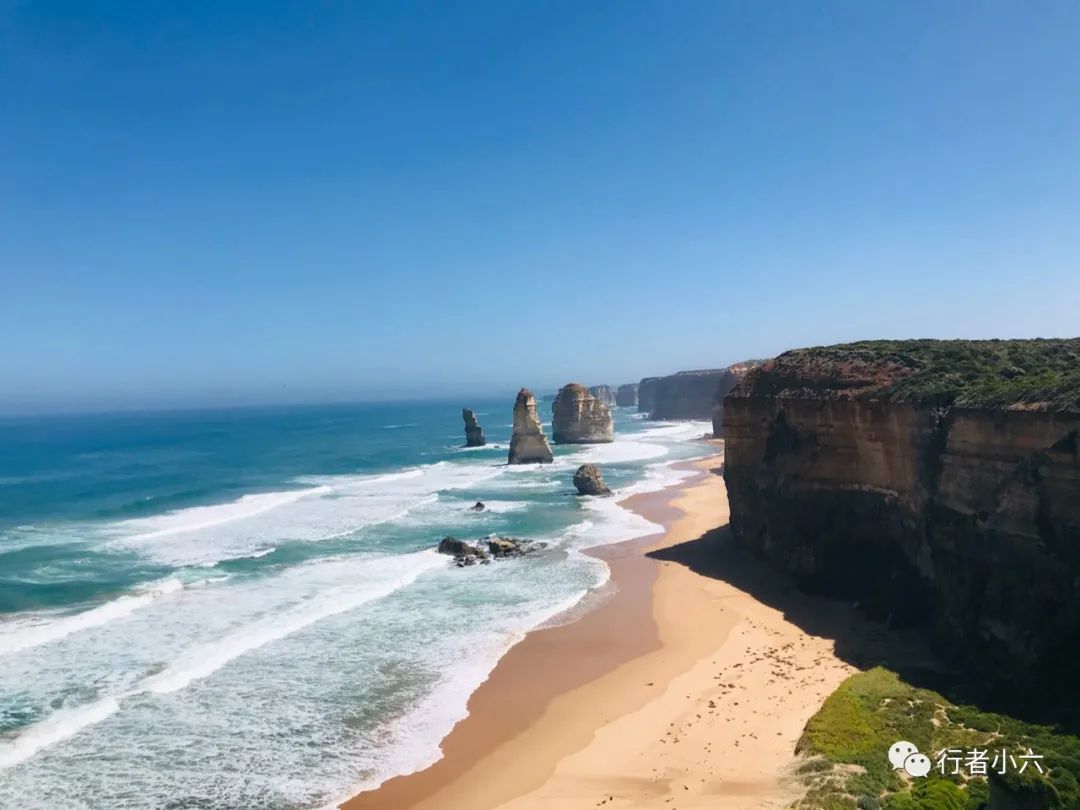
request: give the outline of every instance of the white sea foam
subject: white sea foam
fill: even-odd
[[[129,616],[137,610],[147,607],[157,599],[180,590],[184,586],[177,578],[168,578],[131,594],[118,597],[97,607],[70,615],[58,616],[45,614],[13,620],[0,625],[0,655],[12,653],[32,647],[57,641],[75,633],[104,625],[109,622]]]
[[[404,471],[380,475],[309,476],[297,480],[307,489],[249,495],[231,503],[180,510],[155,517],[121,522],[105,529],[112,546],[141,552],[157,562],[177,566],[211,566],[224,560],[251,557],[271,546],[290,541],[316,542],[344,537],[359,530],[404,517],[412,510],[433,502],[440,491],[467,488],[501,474],[504,468],[493,465],[448,463],[444,461]]]
[[[0,746],[0,771],[21,763],[48,747],[68,739],[120,711],[128,699],[141,694],[163,695],[179,691],[215,673],[238,658],[326,619],[388,596],[413,583],[426,571],[449,566],[449,559],[431,550],[371,559],[346,558],[323,560],[285,572],[279,578],[259,585],[272,601],[275,591],[294,592],[297,584],[303,583],[306,593],[290,608],[266,610],[263,616],[241,626],[213,641],[195,645],[184,650],[161,671],[140,680],[128,688],[81,706],[63,709],[28,727]]]
[[[218,505],[191,507],[148,518],[131,519],[116,524],[116,531],[134,533],[126,538],[129,543],[139,543],[179,533],[194,532],[253,517],[304,498],[327,494],[332,490],[324,486],[306,489],[245,495],[233,502]]]
[[[86,728],[107,718],[119,710],[119,703],[115,698],[109,697],[81,707],[58,711],[48,718],[26,729],[11,741],[0,743],[0,772],[26,761],[43,749],[72,737]]]
[[[237,657],[294,633],[325,618],[354,609],[369,602],[383,598],[412,583],[425,571],[447,565],[447,559],[433,551],[425,551],[386,559],[384,575],[375,584],[315,596],[289,612],[273,614],[260,621],[244,627],[220,640],[190,650],[163,671],[146,679],[137,690],[163,694],[173,692],[213,673]]]

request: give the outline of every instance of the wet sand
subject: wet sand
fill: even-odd
[[[343,804],[344,810],[461,810],[616,807],[637,808],[785,807],[801,790],[791,777],[795,744],[807,719],[853,668],[835,655],[831,639],[810,635],[769,606],[704,568],[726,536],[727,504],[718,455],[692,464],[698,474],[674,488],[627,499],[623,504],[666,528],[663,534],[591,550],[611,566],[611,596],[573,623],[532,631],[504,657],[468,702],[469,713],[442,742],[443,758],[423,771],[394,779]]]

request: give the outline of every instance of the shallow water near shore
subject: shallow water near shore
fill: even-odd
[[[469,401],[24,419],[0,421],[0,727],[0,804],[30,808],[295,808],[320,807],[436,759],[439,741],[464,714],[467,698],[511,644],[606,582],[607,566],[581,549],[651,533],[656,527],[608,499],[577,499],[569,480],[574,468],[587,460],[601,464],[609,485],[620,494],[659,489],[688,475],[673,463],[708,453],[695,439],[709,430],[705,423],[653,423],[617,408],[615,444],[558,448],[552,465],[511,467],[504,465],[510,429],[510,401]],[[473,539],[491,532],[545,541],[546,550],[528,557],[460,570],[431,549],[445,533]],[[473,408],[488,437],[487,448],[464,449],[460,404]],[[467,510],[478,499],[489,507],[479,514]]]

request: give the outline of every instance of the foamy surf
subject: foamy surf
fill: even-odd
[[[78,613],[55,618],[47,616],[38,616],[30,618],[22,618],[0,625],[0,655],[9,654],[37,646],[58,641],[72,634],[102,626],[110,622],[129,616],[139,609],[147,607],[157,599],[183,589],[183,583],[174,578],[170,578],[145,588],[138,593],[121,596],[100,606]]]
[[[0,771],[19,764],[45,748],[68,739],[120,711],[125,700],[144,693],[163,695],[179,691],[211,675],[244,655],[302,630],[326,618],[350,611],[376,600],[384,598],[416,581],[422,574],[433,569],[447,567],[450,561],[432,550],[372,561],[356,561],[355,567],[364,566],[363,574],[374,582],[350,589],[342,587],[309,597],[294,608],[283,612],[275,612],[236,630],[219,640],[189,649],[163,670],[142,680],[124,692],[102,698],[88,705],[62,710],[23,730],[12,740],[0,746]],[[337,564],[350,565],[347,560]]]

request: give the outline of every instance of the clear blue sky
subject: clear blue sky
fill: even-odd
[[[1080,2],[724,2],[182,2],[39,0],[0,6],[0,409],[119,407],[435,395],[550,387],[569,380],[618,383],[686,368],[714,366],[799,346],[875,337],[1054,336],[1080,333]]]

